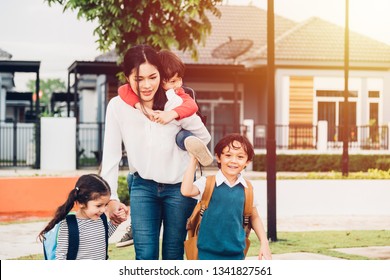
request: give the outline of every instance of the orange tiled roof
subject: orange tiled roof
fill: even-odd
[[[212,25],[211,33],[207,38],[204,46],[198,46],[198,60],[194,61],[189,52],[184,52],[175,51],[183,60],[187,64],[214,64],[225,65],[234,63],[234,59],[220,59],[212,56],[213,51],[219,46],[231,40],[240,40],[244,39],[253,41],[252,47],[244,54],[236,58],[236,62],[248,65],[260,65],[266,63],[267,53],[266,31],[267,21],[267,12],[257,7],[251,6],[235,6],[223,5],[217,7],[221,12],[221,18],[209,14],[209,19]],[[297,23],[289,19],[275,15],[275,61],[289,61],[296,64],[305,62],[314,63],[318,66],[331,63],[341,64],[344,58],[344,28],[316,17],[311,18],[301,23]],[[350,31],[350,61],[356,64],[390,63],[390,46],[386,44],[354,32]],[[109,61],[116,61],[116,57],[112,51],[107,54],[99,56],[98,60]]]
[[[275,60],[306,61],[316,61],[318,65],[322,62],[342,62],[344,59],[344,27],[333,24],[316,17],[312,17],[296,26],[284,34],[276,38],[275,43]],[[375,40],[350,30],[350,62],[359,63],[372,63],[376,62],[383,63],[390,63],[390,46],[384,43]],[[264,47],[252,53],[253,57],[263,60],[267,58],[267,49],[265,45]]]
[[[209,19],[212,25],[211,34],[207,37],[206,42],[204,47],[200,46],[198,48],[198,61],[195,62],[191,57],[191,53],[176,52],[182,58],[185,63],[208,64],[232,64],[234,59],[222,59],[214,58],[212,55],[213,50],[225,42],[229,41],[229,37],[233,40],[249,39],[253,41],[253,45],[248,52],[249,54],[252,50],[256,50],[267,44],[266,43],[267,34],[266,30],[267,12],[259,8],[252,6],[234,6],[225,5],[217,7],[221,12],[221,17],[219,18],[210,14]],[[280,16],[275,15],[275,36],[279,36],[293,27],[298,23]],[[245,54],[237,58],[237,61],[242,60],[245,56]]]

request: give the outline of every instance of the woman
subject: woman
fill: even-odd
[[[119,203],[117,193],[118,167],[122,154],[121,144],[123,140],[127,154],[129,165],[134,173],[134,177],[131,189],[130,207],[136,259],[159,259],[159,241],[161,225],[163,225],[162,259],[183,259],[184,250],[183,245],[186,235],[185,221],[191,214],[196,202],[194,199],[182,196],[180,192],[181,181],[189,161],[189,156],[187,152],[180,149],[175,142],[176,134],[183,128],[191,132],[206,144],[210,141],[210,135],[199,117],[187,118],[164,125],[153,122],[143,112],[128,105],[117,95],[108,104],[106,114],[105,133],[101,176],[107,180],[112,190],[111,200],[108,207],[110,219],[118,223],[122,221],[118,211],[124,208],[123,204]],[[156,110],[163,110],[167,99],[161,85],[163,71],[156,51],[148,45],[138,45],[130,49],[125,55],[123,65],[123,71],[132,90],[139,96],[141,104],[144,108]]]

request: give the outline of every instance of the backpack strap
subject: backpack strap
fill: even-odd
[[[204,125],[206,125],[207,120],[207,116],[203,115],[201,111],[200,107],[196,99],[196,94],[195,90],[189,87],[183,86],[182,87],[186,94],[190,95],[194,100],[198,107],[198,111],[196,113],[200,118]]]
[[[250,232],[250,218],[252,214],[253,208],[253,187],[250,181],[245,179],[245,180],[247,184],[247,188],[244,187],[245,195],[244,214],[244,220],[243,218],[244,226],[243,224],[246,233],[247,235],[248,236]]]
[[[202,217],[204,212],[208,207],[215,185],[215,181],[216,181],[215,175],[211,176],[208,176],[206,179],[206,186],[200,202],[201,202],[201,207],[200,214]]]
[[[77,222],[76,215],[71,214],[66,216],[66,220],[68,227],[68,235],[69,240],[68,245],[67,260],[76,260],[79,244],[79,231]]]
[[[108,233],[108,224],[107,217],[104,212],[101,216],[100,216],[103,222],[105,229],[105,235],[106,251],[106,261],[108,258],[108,238],[109,240]]]

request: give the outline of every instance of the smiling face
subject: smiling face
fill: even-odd
[[[137,69],[133,69],[131,73],[127,78],[127,82],[128,81],[133,91],[142,99],[144,106],[152,108],[153,106],[153,100],[156,93],[159,87],[160,83],[160,75],[158,69],[153,65],[147,62],[145,62],[139,66],[139,70],[137,74]]]
[[[108,203],[109,203],[110,199],[110,195],[103,195],[93,200],[89,200],[86,204],[81,204],[78,211],[78,217],[88,219],[96,220],[106,211]]]
[[[247,166],[249,162],[248,159],[248,155],[242,146],[240,142],[235,141],[230,145],[225,147],[222,151],[221,155],[216,154],[216,157],[219,164],[222,172],[226,178],[236,178],[239,173]]]
[[[178,76],[177,72],[173,77],[167,80],[164,80],[162,84],[164,90],[174,89],[175,90],[181,88],[183,84],[182,78]]]

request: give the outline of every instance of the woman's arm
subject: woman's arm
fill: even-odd
[[[108,183],[111,189],[111,200],[108,205],[108,213],[109,219],[118,224],[127,219],[122,219],[120,210],[124,209],[126,212],[127,208],[124,204],[119,202],[118,192],[117,194],[118,186],[119,164],[122,157],[122,139],[118,117],[116,114],[115,105],[116,100],[112,99],[108,104],[106,112],[105,129],[102,162],[101,175]]]
[[[260,249],[258,257],[258,259],[262,259],[271,260],[272,256],[267,238],[261,219],[259,215],[256,207],[253,207],[252,215],[251,217],[251,221],[252,227],[256,234],[260,242]]]
[[[193,184],[194,180],[194,176],[196,169],[197,163],[198,163],[195,157],[191,154],[189,154],[190,156],[190,161],[185,173],[184,174],[181,186],[181,192],[183,196],[189,197],[193,197],[199,194],[200,193],[198,188]]]

